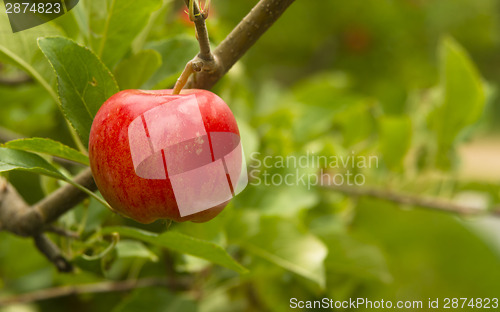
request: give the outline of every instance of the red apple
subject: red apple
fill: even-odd
[[[222,99],[207,90],[183,90],[180,95],[173,95],[171,90],[146,91],[142,90],[124,90],[114,95],[105,102],[96,115],[90,132],[89,151],[90,164],[95,181],[102,195],[116,212],[143,223],[149,223],[159,219],[169,219],[180,222],[184,221],[205,222],[219,214],[235,193],[242,166],[242,155],[239,133],[236,121],[231,111]]]

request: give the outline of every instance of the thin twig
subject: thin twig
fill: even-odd
[[[212,88],[215,84],[246,52],[249,48],[253,46],[256,42],[278,19],[295,0],[261,0],[251,11],[216,48],[213,52],[213,54],[217,62],[216,68],[211,73],[201,72],[196,74],[196,80],[191,77],[186,86],[188,88],[195,88],[208,89]]]
[[[201,59],[208,62],[213,61],[213,56],[211,52],[210,45],[209,37],[205,21],[208,15],[202,13],[196,2],[197,1],[192,0],[193,10],[193,16],[192,18],[195,25],[197,38],[200,48],[200,52],[197,56]],[[190,7],[190,0],[185,0],[187,6]]]
[[[53,262],[57,269],[61,272],[73,272],[73,267],[63,255],[61,251],[46,235],[42,234],[34,235],[34,241],[37,248],[52,262]]]
[[[27,303],[44,300],[52,299],[66,296],[75,295],[94,293],[124,292],[139,288],[154,287],[165,287],[171,290],[178,291],[183,291],[188,290],[191,284],[191,281],[187,279],[168,280],[164,278],[143,278],[145,279],[120,281],[114,282],[104,282],[89,284],[76,285],[50,288],[0,299],[0,306],[5,306],[13,304]]]
[[[460,204],[453,202],[444,200],[439,198],[425,197],[418,195],[398,193],[392,191],[356,186],[325,185],[324,188],[351,196],[360,197],[369,197],[384,200],[403,205],[405,205],[449,213],[466,216],[492,215],[500,218],[500,209],[486,210],[465,205]]]
[[[190,19],[194,22],[196,30],[196,36],[199,43],[200,51],[193,59],[186,64],[185,68],[178,79],[173,89],[172,94],[179,94],[186,84],[190,76],[194,73],[202,71],[209,73],[213,72],[217,66],[216,58],[214,56],[211,51],[209,37],[205,21],[208,15],[207,12],[201,12],[196,1],[192,0],[184,0],[189,9]]]

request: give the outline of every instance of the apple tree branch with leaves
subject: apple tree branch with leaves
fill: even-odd
[[[260,0],[234,27],[225,32],[218,28],[215,1],[175,0],[111,0],[107,1],[83,0],[71,11],[55,21],[15,34],[0,32],[0,63],[16,74],[0,79],[0,87],[32,89],[49,106],[58,108],[60,138],[17,134],[14,128],[0,126],[0,229],[6,240],[25,244],[46,277],[40,287],[23,287],[0,296],[0,305],[48,302],[64,297],[105,296],[129,292],[130,296],[110,299],[118,312],[151,299],[166,309],[176,307],[180,310],[226,306],[239,310],[260,311],[272,310],[279,302],[285,312],[292,292],[308,298],[363,295],[363,289],[400,282],[408,267],[391,268],[388,262],[394,236],[379,229],[369,219],[390,223],[398,231],[417,231],[431,224],[429,237],[441,226],[448,230],[438,238],[447,241],[448,235],[462,238],[472,251],[488,245],[468,232],[457,219],[489,220],[500,216],[500,202],[496,183],[459,180],[456,173],[457,146],[482,122],[488,102],[494,94],[464,48],[450,36],[439,40],[437,84],[408,98],[408,111],[389,114],[382,100],[349,89],[350,79],[321,62],[336,43],[328,40],[309,57],[308,68],[320,68],[319,74],[296,85],[278,86],[271,80],[248,82],[244,65],[237,63],[264,34],[278,42],[292,42],[297,28],[285,15],[297,5],[302,11],[307,4],[293,4],[295,0]],[[160,221],[147,225],[115,215],[116,206],[107,200],[95,171],[90,170],[89,141],[92,147],[91,128],[100,108],[111,98],[129,90],[167,90],[178,97],[192,89],[213,90],[226,101],[236,117],[245,150],[250,185],[242,195],[234,198],[220,215],[206,223]],[[376,155],[383,160],[380,168],[361,168],[367,185],[316,185],[311,189],[296,185],[258,185],[262,178],[251,170],[277,157],[308,155],[310,149],[327,157]],[[353,55],[370,46],[367,30],[348,25],[341,49],[354,49]],[[33,201],[15,180],[18,173],[43,186],[43,194]],[[459,198],[475,191],[489,197],[483,206]],[[338,175],[343,169],[313,168],[315,178]],[[269,170],[272,177],[294,174],[276,163]],[[275,22],[291,29],[288,37],[272,31]],[[187,26],[181,22],[165,25],[165,21],[179,17],[190,22]],[[319,21],[318,32],[330,36],[324,21]],[[7,17],[0,16],[0,30],[9,27]],[[303,11],[303,20],[295,20],[295,24],[312,22]],[[380,240],[371,241],[368,234],[378,231]],[[286,52],[302,54],[300,44]],[[494,259],[493,253],[482,250],[484,259]],[[415,251],[429,247],[415,242]],[[395,248],[404,253],[403,243]],[[402,234],[409,242],[414,236]],[[144,91],[160,96],[160,91]],[[306,37],[317,38],[313,32]]]

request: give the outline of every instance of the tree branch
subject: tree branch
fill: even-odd
[[[54,221],[85,198],[87,195],[78,189],[68,184],[55,191],[33,206],[29,206],[7,180],[0,176],[0,230],[6,230],[21,236],[32,236],[37,247],[57,268],[60,272],[68,272],[72,271],[72,266],[66,259],[58,247],[42,233],[48,229],[47,225]],[[76,182],[92,190],[97,190],[89,168],[78,175],[75,179]]]
[[[208,15],[208,10],[202,13],[195,0],[185,0],[187,7],[188,5],[190,18],[194,22],[196,30],[196,36],[200,47],[200,51],[197,56],[187,63],[181,75],[178,79],[173,89],[172,94],[179,94],[182,89],[186,84],[190,76],[194,73],[202,71],[202,70],[208,73],[212,73],[217,66],[217,63],[215,58],[211,52],[208,33],[205,21]]]
[[[48,224],[58,219],[58,218],[87,197],[88,195],[68,183],[49,195],[33,206],[40,214],[44,223]],[[90,168],[86,168],[74,178],[74,182],[78,183],[91,191],[96,191],[97,187],[94,181]]]
[[[492,210],[491,211],[460,204],[453,202],[443,200],[438,198],[424,197],[416,195],[398,193],[391,191],[360,187],[332,185],[325,185],[324,188],[351,196],[358,197],[365,197],[363,196],[389,201],[398,204],[405,205],[449,213],[465,216],[494,215],[492,216],[500,217],[500,207]]]
[[[87,197],[87,194],[69,184],[64,185],[31,207],[23,200],[12,185],[8,183],[5,179],[0,177],[0,229],[9,231],[21,236],[34,236],[42,232],[45,226],[51,223],[57,219],[63,214]],[[97,189],[89,167],[75,177],[74,181],[92,191],[98,190]]]
[[[61,251],[48,237],[43,234],[39,234],[34,236],[34,241],[37,248],[52,262],[53,262],[57,269],[61,272],[72,272],[73,268],[71,264],[66,260]]]
[[[42,221],[40,217],[24,200],[13,186],[4,178],[0,176],[0,229],[9,231],[20,236],[31,236],[37,233],[39,233],[42,227]]]
[[[43,227],[43,220],[36,210],[29,206],[7,180],[0,176],[0,230],[6,230],[21,236],[33,236],[35,244],[40,251],[62,272],[68,272],[72,270],[72,267],[62,254],[59,248],[42,233]]]
[[[7,230],[23,236],[32,236],[39,233],[44,225],[54,221],[82,200],[88,195],[68,184],[60,188],[30,208],[10,184],[4,180],[0,180],[3,190],[0,194],[0,226]],[[281,15],[294,0],[261,0],[256,6],[228,36],[214,52],[220,56],[219,71],[212,74],[200,71],[201,77],[197,78],[197,88],[208,88],[222,77],[225,72],[236,62]],[[92,191],[97,190],[89,167],[75,178],[75,182],[80,184]]]
[[[251,11],[218,46],[213,53],[216,60],[217,64],[213,72],[209,73],[203,71],[195,74],[187,83],[187,88],[195,88],[208,89],[212,88],[215,84],[246,52],[278,19],[283,13],[295,0],[261,0]]]
[[[211,52],[208,32],[207,30],[205,21],[207,17],[207,14],[203,14],[206,12],[201,12],[195,0],[193,0],[193,17],[190,16],[195,25],[197,39],[199,43],[200,48],[200,52],[198,55],[199,58],[205,61],[213,61],[213,56]],[[189,9],[190,4],[190,0],[185,0],[185,2]]]
[[[76,295],[94,293],[121,292],[129,291],[137,288],[156,287],[165,287],[172,290],[179,291],[189,290],[191,283],[191,281],[187,279],[168,280],[164,278],[143,278],[145,279],[133,280],[129,280],[114,282],[104,282],[89,284],[78,285],[50,288],[5,298],[0,300],[0,307],[15,304],[28,303],[38,301],[52,299],[72,295]]]

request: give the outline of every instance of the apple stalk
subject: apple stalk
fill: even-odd
[[[209,0],[201,10],[196,0],[186,0],[186,4],[189,9],[189,18],[195,25],[196,35],[200,48],[200,53],[187,63],[185,68],[178,79],[173,89],[173,94],[179,94],[188,81],[189,77],[196,72],[204,71],[211,74],[217,66],[217,61],[211,51],[208,33],[205,20],[209,17],[208,16],[210,2]]]

